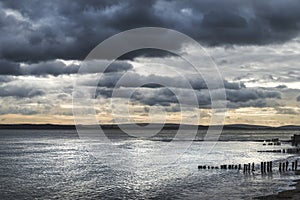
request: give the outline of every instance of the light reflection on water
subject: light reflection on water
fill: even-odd
[[[154,141],[137,139],[124,139],[116,137],[114,142],[119,148],[123,148],[133,156],[126,159],[131,161],[133,168],[111,168],[104,160],[113,160],[118,157],[109,154],[103,155],[103,159],[94,157],[91,153],[87,151],[85,142],[78,139],[74,131],[8,130],[0,130],[0,177],[1,187],[0,191],[2,199],[22,198],[66,198],[70,199],[79,198],[143,198],[164,198],[174,199],[178,198],[193,199],[197,198],[226,199],[248,198],[276,192],[287,188],[291,180],[297,178],[292,172],[279,173],[277,163],[274,163],[274,173],[267,175],[261,175],[259,169],[250,174],[245,174],[241,171],[233,170],[198,170],[197,165],[207,165],[218,166],[222,164],[238,164],[285,159],[295,159],[292,154],[260,153],[256,150],[284,148],[290,145],[285,143],[281,146],[263,146],[260,142],[228,141],[218,142],[213,150],[209,154],[201,155],[202,142],[193,142],[189,149],[175,162],[162,166],[157,162],[144,162],[148,165],[142,165],[143,161],[137,164],[137,160],[142,161],[147,158],[143,156],[153,149],[161,147],[166,144],[158,139]],[[278,133],[252,133],[240,131],[240,140],[247,138],[263,139],[277,137],[287,139],[295,132]],[[232,139],[235,133],[229,132],[222,135],[223,140]],[[156,155],[155,161],[164,160],[164,156]],[[183,141],[177,141],[178,145]],[[169,152],[171,157],[173,152]]]

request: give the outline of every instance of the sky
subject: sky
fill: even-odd
[[[133,28],[148,27],[159,27],[171,29],[181,32],[199,42],[212,59],[222,75],[226,97],[227,106],[225,124],[250,124],[274,126],[291,125],[300,125],[300,0],[275,0],[269,1],[241,0],[214,0],[182,1],[178,0],[132,1],[82,1],[61,0],[46,1],[24,0],[17,1],[1,0],[0,5],[0,124],[32,123],[74,124],[72,94],[74,90],[74,79],[79,79],[81,84],[91,88],[90,83],[101,75],[94,72],[77,75],[81,63],[93,48],[106,39],[116,34]],[[132,122],[161,122],[163,119],[171,123],[179,123],[183,117],[192,123],[209,125],[212,114],[210,93],[219,93],[220,87],[209,91],[205,82],[181,56],[193,51],[193,44],[187,47],[174,41],[174,48],[179,49],[182,55],[174,55],[167,52],[155,50],[142,50],[125,54],[113,63],[102,73],[93,101],[99,123]],[[198,105],[191,110],[184,113],[175,93],[188,98],[192,93],[197,96]],[[105,66],[109,61],[102,59],[88,63],[96,68]],[[129,108],[130,116],[123,116],[120,110]],[[192,88],[183,87],[184,77],[191,84]],[[117,87],[117,81],[126,76],[126,81]],[[146,81],[153,82],[142,87],[136,87]],[[197,121],[193,120],[197,114],[201,116]],[[125,95],[131,92],[132,96],[128,99]],[[118,90],[118,96],[111,95]],[[197,55],[193,59],[197,61]],[[165,83],[160,85],[154,83]]]

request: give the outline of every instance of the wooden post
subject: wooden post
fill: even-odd
[[[289,163],[290,162],[286,161],[286,171],[288,171],[288,167]]]
[[[282,169],[282,163],[280,161],[279,166],[279,170],[281,173]]]
[[[272,161],[270,161],[270,170],[272,173]]]
[[[293,161],[292,163],[292,171],[294,171],[294,167],[295,163]]]
[[[255,171],[255,163],[253,161],[252,166],[252,171]]]
[[[264,172],[266,172],[266,162],[263,163],[264,168]]]
[[[298,164],[298,160],[296,158],[295,163],[295,172],[297,170]]]
[[[240,163],[238,169],[241,170],[242,166],[241,168],[241,164]]]
[[[269,172],[269,162],[267,162],[267,172]]]
[[[263,173],[263,162],[261,162],[261,173]]]

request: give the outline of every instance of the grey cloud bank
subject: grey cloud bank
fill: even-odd
[[[296,0],[284,1],[277,0],[269,1],[256,1],[252,0],[244,1],[231,0],[227,1],[213,0],[191,1],[187,4],[181,1],[163,1],[159,0],[143,2],[139,1],[68,1],[26,1],[2,1],[0,5],[0,29],[1,33],[0,44],[0,58],[20,62],[33,62],[50,60],[54,59],[77,60],[83,59],[93,47],[111,35],[128,29],[146,26],[156,26],[174,29],[182,32],[194,38],[203,44],[210,45],[245,44],[255,44],[259,45],[273,43],[281,43],[299,35],[300,7],[300,2]]]
[[[209,92],[204,80],[197,76],[190,76],[187,80],[191,87],[185,87],[187,86],[183,80],[179,77],[155,76],[157,75],[142,76],[136,73],[128,72],[127,79],[120,84],[117,84],[120,79],[124,74],[120,73],[105,74],[100,80],[96,92],[96,97],[112,98],[113,94],[113,90],[118,90],[117,95],[113,98],[128,98],[128,92],[133,92],[131,99],[139,102],[143,104],[153,106],[153,105],[170,106],[171,104],[178,103],[178,96],[182,99],[187,99],[186,103],[189,104],[188,99],[192,98],[192,95],[195,94],[198,100],[199,107],[204,108],[210,108],[211,101],[210,92],[215,93],[220,93],[220,88],[215,88]],[[257,107],[266,107],[274,105],[268,103],[267,99],[281,99],[281,93],[273,89],[253,88],[247,88],[242,84],[235,82],[229,82],[224,79],[224,86],[229,108],[248,107],[246,106]],[[83,84],[90,87],[90,81],[83,82]],[[143,85],[144,82],[151,83],[162,83],[160,84],[147,84]],[[175,96],[173,91],[177,91]],[[142,85],[139,89],[135,89]]]
[[[119,72],[126,71],[132,69],[132,65],[124,61],[117,61],[111,64],[104,70],[108,62],[104,60],[97,60],[89,61],[83,64],[70,64],[68,65],[61,61],[56,60],[52,61],[48,61],[21,65],[21,64],[4,60],[0,60],[0,75],[12,75],[16,76],[25,75],[29,75],[40,76],[51,75],[55,76],[67,74],[76,74],[81,66],[85,64],[89,67],[88,73],[98,73],[102,71],[105,73]]]
[[[45,94],[45,91],[44,91],[40,89],[35,88],[35,87],[23,85],[24,86],[19,85],[15,85],[12,84],[8,85],[0,86],[0,97],[6,97],[11,96],[15,97],[20,98],[39,96]]]

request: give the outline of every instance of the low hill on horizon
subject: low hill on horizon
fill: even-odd
[[[39,130],[46,129],[44,130],[51,129],[56,130],[63,129],[68,129],[73,130],[71,129],[76,129],[76,125],[69,125],[47,124],[0,124],[0,129],[35,129]],[[289,125],[277,127],[265,126],[258,125],[240,124],[229,124],[223,126],[223,129],[230,129],[263,130],[300,130],[300,126],[296,125]],[[162,129],[177,129],[181,126],[183,128],[195,128],[195,126],[198,126],[198,129],[202,130],[203,129],[208,129],[208,126],[200,125],[196,125],[182,124],[184,125],[176,124],[164,124]],[[107,129],[119,129],[119,126],[115,124],[105,124],[100,126],[102,127],[100,128]],[[123,124],[123,126],[124,126],[130,129],[133,124]],[[163,125],[159,124],[153,124],[153,127],[160,127]],[[92,128],[96,125],[89,125],[83,127],[87,128]],[[138,124],[138,125],[146,128],[147,124],[141,123],[142,124]],[[221,126],[211,126],[211,128],[216,128]]]

